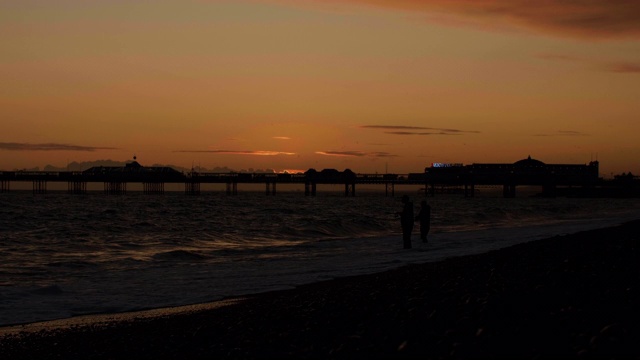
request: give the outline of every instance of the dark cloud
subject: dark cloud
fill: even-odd
[[[536,134],[533,136],[539,136],[543,137],[552,136],[587,136],[589,135],[578,131],[569,130],[565,130],[563,131],[558,131],[554,133],[548,133]]]
[[[391,131],[389,132],[385,132],[386,134],[399,135],[418,135],[422,136],[437,135],[460,135],[459,133],[445,132],[415,132],[395,131]]]
[[[457,135],[465,133],[479,133],[479,131],[470,131],[457,129],[443,128],[423,127],[413,126],[391,125],[363,125],[359,128],[373,129],[388,130],[395,130],[393,131],[385,131],[386,134],[399,135]],[[417,130],[427,130],[427,132],[421,131],[417,131]],[[416,130],[416,131],[408,131],[409,130]]]
[[[373,152],[351,151],[316,151],[316,154],[324,155],[329,156],[354,157],[394,157],[398,156],[385,152]]]
[[[276,151],[266,150],[178,150],[173,152],[184,153],[206,153],[225,154],[246,155],[265,156],[288,155],[295,155],[295,153],[287,152]]]
[[[349,0],[353,2],[414,12],[423,14],[428,21],[442,23],[453,26],[472,26],[484,29],[527,28],[537,32],[569,37],[590,39],[625,38],[640,38],[640,0],[538,0],[533,2],[529,0]]]
[[[95,147],[75,145],[66,144],[48,143],[38,144],[22,143],[0,142],[0,150],[21,151],[86,151],[90,152],[98,150],[113,150],[118,149],[111,147]]]
[[[410,126],[388,125],[362,125],[361,128],[381,129],[392,130],[420,130],[429,129],[431,128],[422,127]]]

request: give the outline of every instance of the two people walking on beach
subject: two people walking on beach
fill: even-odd
[[[420,225],[420,236],[423,242],[428,242],[427,237],[430,227],[431,207],[427,204],[426,200],[422,200],[420,210],[417,216],[414,217],[413,203],[407,195],[403,195],[401,200],[403,204],[403,208],[402,211],[395,213],[400,216],[400,218],[403,235],[403,244],[405,249],[409,249],[412,247],[411,242],[411,237],[414,225],[414,222],[419,221]]]

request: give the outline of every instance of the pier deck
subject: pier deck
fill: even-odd
[[[0,172],[0,192],[10,192],[12,182],[32,183],[33,193],[42,194],[47,192],[47,183],[68,183],[68,193],[86,193],[88,183],[104,183],[104,193],[113,194],[124,194],[127,190],[127,184],[132,183],[142,184],[145,193],[154,194],[164,193],[165,184],[184,184],[185,194],[200,194],[201,184],[226,184],[227,194],[237,194],[239,184],[265,184],[265,194],[275,196],[277,184],[299,184],[304,186],[305,195],[315,195],[318,184],[344,185],[345,196],[355,196],[356,188],[360,185],[379,185],[384,186],[385,195],[394,195],[397,186],[418,185],[423,186],[428,195],[432,196],[444,189],[454,189],[468,197],[474,196],[475,186],[503,186],[505,197],[514,197],[516,186],[541,186],[543,194],[552,196],[560,189],[564,187],[585,189],[606,188],[618,188],[619,184],[613,181],[606,181],[596,177],[577,174],[523,173],[519,174],[505,171],[492,171],[476,172],[460,169],[451,169],[447,171],[427,171],[423,173],[395,174],[359,174],[351,172],[334,172],[327,174],[316,172],[297,174],[275,173],[184,173],[176,171],[164,172],[85,172],[7,171]],[[637,180],[630,183],[635,190],[637,186]]]

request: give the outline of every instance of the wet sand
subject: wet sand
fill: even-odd
[[[146,359],[173,358],[177,359],[210,358],[373,358],[406,357],[436,358],[449,357],[603,357],[607,358],[640,357],[640,224],[639,220],[621,226],[584,232],[522,244],[484,254],[449,259],[441,262],[409,266],[377,274],[349,277],[215,303],[126,314],[92,316],[12,327],[0,328],[0,359],[86,358],[101,359],[123,358]]]

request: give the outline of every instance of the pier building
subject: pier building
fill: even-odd
[[[425,168],[425,180],[433,191],[435,184],[444,184],[464,186],[466,196],[473,196],[476,185],[502,185],[504,197],[515,197],[516,186],[541,186],[543,196],[555,196],[557,188],[569,186],[576,187],[595,187],[599,182],[599,161],[592,161],[587,164],[547,164],[528,155],[527,158],[511,163],[475,163],[468,165],[435,163],[430,167]]]

